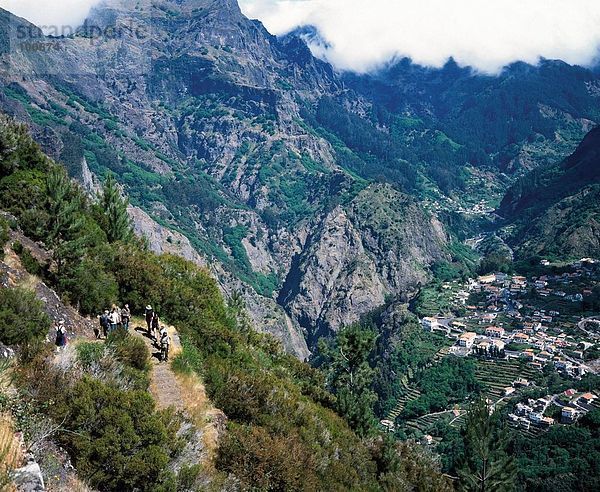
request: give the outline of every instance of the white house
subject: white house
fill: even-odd
[[[486,330],[485,332],[486,336],[494,338],[501,338],[505,335],[505,331],[504,328],[493,326],[489,326]]]
[[[432,331],[440,326],[439,322],[438,322],[437,318],[430,317],[426,317],[422,319],[422,324],[423,328],[427,331]]]
[[[476,333],[472,332],[467,332],[462,334],[461,334],[458,340],[458,345],[462,347],[471,348],[472,348],[473,345],[476,337]]]

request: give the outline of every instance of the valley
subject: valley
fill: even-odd
[[[35,27],[5,13],[2,22],[15,37],[9,40],[10,65],[5,65],[1,108],[25,121],[50,155],[66,164],[72,176],[115,174],[132,202],[162,226],[184,234],[229,291],[241,292],[257,325],[281,338],[288,348],[303,358],[316,348],[316,340],[382,304],[386,297],[411,295],[417,286],[429,280],[434,263],[451,260],[452,252],[444,251],[454,236],[473,236],[500,202],[506,189],[527,171],[569,155],[597,119],[595,73],[550,60],[536,67],[519,64],[508,67],[499,78],[480,76],[451,62],[440,70],[427,70],[403,60],[375,75],[336,74],[329,65],[313,57],[300,37],[273,38],[260,24],[244,18],[234,0],[162,1],[160,9],[144,0],[133,13],[124,2],[112,1],[91,11],[86,28],[67,37],[50,39],[58,47],[42,57],[24,43],[46,39]],[[389,209],[389,221],[372,223],[351,211],[364,202],[390,207],[374,193],[380,188],[386,198],[390,192],[409,195],[425,205],[426,215],[416,205],[407,216],[404,210]],[[342,261],[332,275],[320,276],[322,247],[330,242],[358,257],[358,262]],[[391,262],[383,252],[388,226],[406,232],[406,237],[434,238],[431,246],[386,243],[400,261]],[[149,47],[136,33],[150,33],[161,42]],[[117,26],[118,45],[104,33]],[[403,258],[419,264],[418,268],[408,267]],[[124,28],[131,24],[140,28],[133,33]]]
[[[22,340],[0,330],[0,341],[16,348],[15,370],[23,382],[3,390],[0,406],[29,440],[39,420],[69,424],[42,441],[60,461],[60,481],[82,480],[99,490],[453,490],[477,467],[476,442],[484,433],[493,459],[518,491],[595,490],[600,480],[600,117],[599,69],[542,58],[534,65],[516,61],[492,75],[459,65],[451,58],[440,68],[423,67],[399,56],[366,73],[343,72],[313,55],[307,43],[308,27],[277,37],[241,12],[236,0],[138,0],[105,0],[95,4],[81,27],[50,37],[24,19],[0,8],[0,236],[5,253],[0,268],[7,320],[26,298],[36,305],[32,315],[54,303],[64,312],[76,341],[62,359],[47,356],[52,334],[45,318]],[[150,341],[135,336],[98,343],[88,340],[98,312],[111,304],[126,302],[138,316],[149,302],[161,310],[177,340],[177,357],[168,365],[151,364]],[[111,436],[88,426],[88,419],[114,423],[91,404],[102,399],[119,418],[116,428],[127,435],[113,447],[123,466],[93,468],[94,456]],[[158,437],[130,451],[146,422],[122,416],[130,404],[147,412]],[[63,446],[76,463],[70,472],[56,449]],[[155,461],[146,476],[137,464],[147,454]],[[22,417],[14,401],[20,397],[29,404]]]

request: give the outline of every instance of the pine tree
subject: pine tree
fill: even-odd
[[[513,457],[507,452],[508,444],[508,436],[505,430],[500,427],[498,415],[491,412],[490,406],[482,398],[472,404],[468,411],[466,425],[465,452],[465,461],[459,471],[460,483],[460,490],[471,492],[501,492],[515,490],[516,466]]]
[[[75,262],[81,258],[84,253],[85,239],[83,233],[85,226],[85,218],[81,212],[83,208],[82,197],[75,189],[65,172],[59,168],[53,168],[48,175],[47,182],[49,215],[47,237],[46,241],[53,250],[53,256],[58,268],[58,273],[62,272],[64,266],[68,261]]]
[[[105,218],[105,231],[108,241],[112,243],[119,241],[127,242],[133,238],[132,222],[127,212],[128,200],[122,197],[115,178],[109,174],[104,184],[100,202]]]
[[[377,398],[371,387],[374,376],[374,371],[370,364],[370,358],[375,346],[377,335],[373,330],[360,325],[352,325],[341,330],[333,343],[327,344],[323,342],[319,345],[321,355],[327,368],[329,388],[337,395],[337,411],[345,417],[356,432],[362,436],[369,434],[375,423],[373,408]]]

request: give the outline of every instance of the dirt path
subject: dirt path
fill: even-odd
[[[141,326],[141,323],[133,323],[134,327],[132,333],[142,339],[143,339],[151,354],[151,377],[150,390],[156,400],[157,406],[161,410],[172,406],[177,410],[184,410],[183,390],[175,374],[171,369],[170,362],[162,362],[159,360],[160,354],[160,350],[149,337],[147,333],[146,328]],[[178,333],[172,328],[168,327],[172,342],[169,357],[171,361],[181,350],[181,344]]]
[[[151,383],[150,390],[157,403],[159,409],[171,407],[184,412],[191,420],[200,432],[199,436],[203,444],[201,452],[201,461],[205,466],[212,468],[213,459],[217,450],[219,437],[225,429],[226,417],[222,411],[214,407],[207,395],[204,384],[196,374],[177,374],[172,370],[170,362],[182,351],[181,341],[178,333],[173,327],[167,326],[172,342],[169,357],[169,362],[160,362],[159,357],[160,352],[149,337],[143,320],[135,317],[132,321],[132,333],[144,340],[152,355]]]

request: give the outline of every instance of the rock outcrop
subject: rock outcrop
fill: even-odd
[[[347,91],[330,66],[314,58],[303,41],[292,36],[277,40],[260,23],[243,17],[235,0],[165,0],[161,2],[138,2],[135,8],[126,0],[106,0],[93,9],[84,26],[74,35],[62,38],[45,38],[38,29],[2,11],[0,22],[8,33],[7,56],[0,63],[0,79],[6,89],[0,96],[0,107],[29,123],[39,141],[51,156],[64,163],[92,194],[98,190],[98,178],[109,172],[115,174],[131,201],[137,233],[146,236],[153,251],[177,253],[212,270],[226,295],[241,292],[250,316],[259,330],[275,334],[289,350],[304,359],[318,336],[336,329],[383,303],[387,296],[409,295],[427,276],[428,266],[442,257],[443,241],[426,213],[413,207],[395,209],[394,200],[404,203],[404,196],[387,187],[376,186],[366,191],[368,183],[349,169],[346,160],[358,158],[347,149],[339,148],[308,123],[304,114],[324,96],[345,99]],[[369,114],[371,104],[356,97],[349,106],[363,117]],[[46,43],[51,48],[44,53],[31,50],[32,42]],[[433,247],[428,248],[410,238],[430,237]]]
[[[16,469],[12,474],[13,480],[16,487],[19,492],[42,492],[46,490],[44,483],[44,480],[40,466],[33,459],[23,467]]]
[[[303,326],[315,328],[310,331],[310,343],[315,344],[318,338],[342,326],[356,321],[364,314],[384,304],[388,298],[408,297],[429,278],[428,269],[434,262],[447,258],[444,249],[447,240],[442,227],[423,211],[414,200],[388,186],[373,185],[363,191],[347,206],[338,206],[328,213],[307,241],[307,246],[297,257],[278,299]]]

